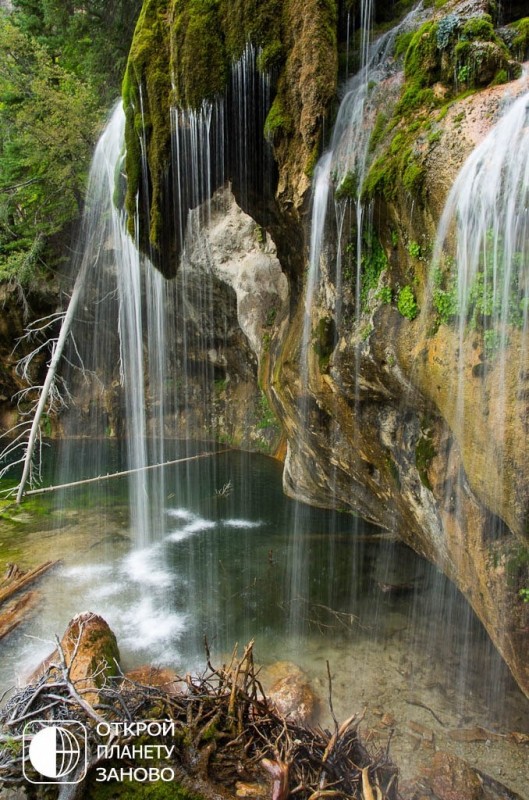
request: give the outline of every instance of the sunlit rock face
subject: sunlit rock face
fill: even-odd
[[[307,383],[298,377],[305,311],[301,308],[291,323],[273,389],[286,412],[289,445],[283,481],[287,492],[319,505],[348,508],[394,532],[446,572],[465,594],[504,655],[520,685],[528,692],[527,639],[528,609],[518,592],[527,582],[527,526],[529,455],[527,444],[528,359],[524,311],[518,327],[512,325],[500,350],[489,353],[483,331],[452,319],[442,320],[434,302],[439,302],[432,263],[437,227],[449,189],[466,159],[500,119],[504,105],[528,90],[526,79],[470,96],[451,107],[428,146],[423,145],[424,186],[420,200],[398,187],[392,198],[382,198],[374,213],[386,260],[376,285],[358,314],[350,287],[342,291],[342,320],[336,328],[336,279],[332,271],[337,246],[331,242],[322,257],[320,285],[311,312]],[[409,320],[398,306],[399,290],[411,284],[417,307]],[[390,288],[393,302],[384,302],[384,287]]]

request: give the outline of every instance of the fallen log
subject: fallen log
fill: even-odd
[[[35,609],[39,602],[40,598],[40,593],[33,591],[29,591],[24,594],[17,600],[5,607],[0,613],[0,640],[4,638],[26,619],[31,612]]]
[[[39,495],[80,486],[97,483],[104,481],[158,469],[165,467],[198,460],[204,458],[208,458],[230,452],[230,447],[222,450],[217,450],[201,453],[195,455],[164,462],[116,472],[57,485],[42,487],[25,492],[25,496]]]
[[[0,586],[0,605],[10,598],[36,581],[45,573],[58,564],[58,560],[54,561],[47,561],[30,571],[21,574],[16,565],[9,565],[8,569],[7,578]]]

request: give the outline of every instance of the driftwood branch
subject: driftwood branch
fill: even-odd
[[[21,759],[9,742],[20,736],[28,719],[77,720],[86,725],[90,751],[95,754],[102,742],[94,721],[103,719],[113,723],[143,721],[156,714],[156,719],[171,719],[177,731],[160,738],[159,744],[183,743],[172,750],[171,763],[178,783],[209,800],[223,796],[263,795],[279,800],[292,796],[304,800],[317,800],[336,797],[345,800],[398,800],[397,769],[387,758],[387,752],[371,752],[361,739],[358,728],[363,715],[354,715],[330,732],[301,725],[278,713],[262,692],[253,658],[253,648],[250,642],[240,660],[234,655],[227,666],[214,667],[207,649],[207,668],[203,675],[178,677],[171,684],[178,687],[170,695],[160,688],[142,685],[120,675],[97,689],[97,699],[73,686],[65,657],[59,653],[59,664],[51,665],[37,683],[22,690],[9,700],[0,711],[0,780],[7,785],[23,785]],[[132,740],[117,733],[111,744],[118,747]]]
[[[42,494],[88,484],[98,483],[102,481],[123,477],[142,472],[158,469],[164,467],[214,456],[222,453],[229,452],[229,449],[223,449],[199,454],[192,456],[156,464],[117,472],[86,479],[53,486],[43,487],[27,491],[26,496]]]

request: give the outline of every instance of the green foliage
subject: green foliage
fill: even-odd
[[[397,307],[400,314],[412,322],[417,316],[419,309],[411,285],[407,285],[400,289],[397,298]]]
[[[127,59],[128,51],[136,20],[142,5],[142,0],[78,0],[74,3],[70,0],[13,0],[13,21],[20,30],[33,38],[50,53],[55,63],[83,80],[89,79],[98,94],[102,106],[107,106],[116,99]]]
[[[522,600],[525,603],[529,603],[529,587],[524,587],[519,590],[519,596]]]
[[[374,327],[372,323],[368,321],[362,328],[360,332],[360,337],[361,341],[367,341],[367,340],[373,331]]]
[[[393,294],[392,290],[390,286],[383,286],[377,291],[375,296],[381,303],[385,304],[389,304],[392,302]]]
[[[408,244],[407,250],[410,256],[416,259],[420,259],[422,255],[422,248],[418,242],[412,240]]]
[[[456,34],[460,24],[460,20],[458,16],[452,13],[447,15],[440,20],[436,32],[436,37],[437,47],[441,50],[446,49]]]
[[[258,414],[257,429],[262,430],[277,426],[277,420],[273,410],[265,393],[262,390],[258,402]]]
[[[512,24],[512,26],[516,32],[516,34],[512,42],[512,50],[516,58],[523,62],[529,58],[529,17],[525,17]]]
[[[373,231],[369,230],[363,234],[362,264],[360,298],[362,311],[367,311],[369,304],[369,296],[371,291],[377,288],[381,274],[388,268],[388,259],[379,239]]]
[[[455,284],[447,290],[440,288],[435,289],[433,295],[433,303],[441,323],[448,324],[456,318],[459,312],[459,306],[457,292],[457,288]]]
[[[83,199],[87,171],[99,120],[99,99],[91,86],[60,66],[44,47],[17,28],[8,16],[0,13],[0,278],[17,278],[20,283],[28,284],[41,263],[47,238],[57,234],[78,217]]]
[[[498,351],[502,342],[502,338],[500,332],[493,328],[483,330],[483,349],[485,358],[492,358]]]
[[[350,199],[353,200],[357,198],[358,186],[358,179],[356,173],[349,171],[344,175],[335,191],[335,199],[338,201]]]

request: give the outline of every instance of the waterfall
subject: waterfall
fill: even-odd
[[[528,367],[529,245],[529,93],[525,93],[512,102],[490,133],[474,150],[461,169],[450,191],[439,226],[433,258],[432,294],[436,309],[449,308],[444,322],[457,327],[457,371],[453,395],[453,423],[466,468],[479,456],[496,478],[493,489],[488,491],[487,505],[505,518],[505,503],[512,505],[517,488],[510,486],[504,472],[506,465],[512,460],[511,445],[519,436],[525,437],[525,379]],[[478,454],[473,446],[474,427],[476,418],[475,392],[479,392],[479,409],[486,414],[489,433]],[[526,452],[518,466],[522,470],[528,465]]]
[[[143,470],[149,463],[156,463],[164,457],[162,442],[163,403],[149,403],[157,409],[152,414],[147,402],[149,387],[163,385],[165,341],[162,277],[140,253],[127,231],[125,215],[114,204],[122,163],[125,119],[122,107],[117,105],[96,147],[90,174],[86,205],[72,268],[75,275],[84,259],[90,259],[87,284],[79,304],[81,309],[72,330],[72,342],[67,360],[72,367],[68,380],[81,398],[87,396],[89,407],[81,417],[74,407],[62,422],[69,436],[89,435],[105,440],[109,433],[123,434],[125,451],[119,463],[134,471],[130,477],[130,525],[136,542],[142,547],[151,539],[153,529],[164,523],[159,511],[163,482]],[[62,445],[61,474],[87,477],[101,473],[112,459],[105,447],[100,447],[94,462],[83,442],[70,445],[67,441]],[[108,409],[110,387],[121,386],[115,399],[122,412]],[[123,430],[113,431],[108,430],[110,417],[122,422]],[[150,330],[148,349],[144,347],[144,329],[148,323]],[[86,336],[87,325],[93,326],[93,341]]]
[[[258,51],[249,43],[233,66],[226,93],[194,110],[175,107],[170,110],[172,167],[173,221],[182,260],[175,279],[166,281],[127,233],[127,220],[120,208],[125,119],[121,105],[117,106],[97,146],[92,165],[87,201],[72,271],[76,274],[84,258],[92,260],[67,360],[72,366],[68,378],[73,396],[81,398],[61,422],[68,437],[96,437],[103,443],[93,459],[87,443],[62,447],[60,482],[107,472],[109,467],[134,470],[130,478],[130,527],[135,545],[140,548],[163,537],[166,524],[166,476],[164,470],[144,471],[145,466],[161,464],[177,455],[193,455],[198,446],[192,441],[216,439],[213,403],[216,381],[225,379],[228,324],[218,306],[220,296],[230,291],[213,275],[208,240],[203,233],[226,201],[218,189],[226,186],[228,174],[240,202],[248,203],[250,192],[263,190],[272,181],[271,153],[261,134],[270,103],[270,78],[257,70]],[[139,134],[144,198],[148,197],[147,143],[144,132]],[[143,118],[143,94],[139,89],[139,111]],[[94,332],[93,342],[85,335],[89,325]],[[185,486],[170,489],[185,494]],[[201,255],[198,265],[195,257],[197,249]]]
[[[335,240],[336,253],[334,261],[334,314],[337,330],[341,322],[343,297],[343,243],[346,213],[352,213],[351,227],[355,229],[354,241],[349,248],[356,266],[355,287],[355,313],[357,320],[361,313],[361,306],[363,235],[365,231],[365,214],[362,189],[369,165],[369,142],[375,119],[376,87],[394,71],[392,55],[396,38],[400,32],[411,27],[422,8],[421,2],[394,28],[370,45],[373,5],[372,0],[364,0],[361,5],[361,64],[359,72],[347,81],[333,131],[330,146],[321,158],[316,168],[313,181],[310,255],[306,292],[306,314],[309,314],[317,295],[322,256],[326,245]],[[305,319],[302,352],[306,354],[311,334],[310,320]],[[324,185],[328,186],[324,197],[331,199],[331,183],[335,201],[322,208]],[[395,98],[399,87],[395,86],[393,91]]]

